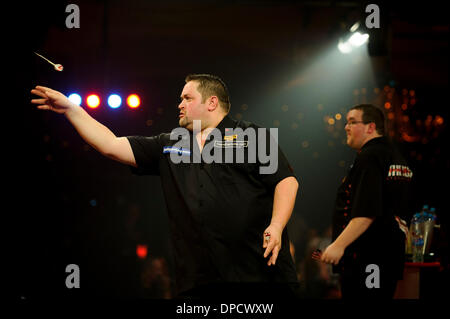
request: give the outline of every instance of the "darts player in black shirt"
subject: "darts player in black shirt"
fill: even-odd
[[[409,191],[412,173],[399,151],[385,135],[385,122],[382,110],[370,104],[363,104],[352,107],[347,115],[347,122],[345,126],[348,146],[357,151],[356,158],[347,175],[338,189],[332,222],[333,230],[332,243],[320,254],[316,254],[316,259],[334,265],[334,271],[340,273],[342,298],[393,298],[398,280],[403,275],[405,243],[405,235],[399,228],[398,218],[408,215]]]
[[[188,133],[182,137],[188,143],[182,147],[167,133],[149,137],[138,136],[118,137],[106,127],[95,120],[81,107],[70,102],[62,93],[46,87],[38,86],[31,91],[40,97],[31,101],[41,109],[64,114],[85,141],[105,156],[130,166],[133,172],[140,175],[160,175],[169,217],[170,237],[174,253],[176,288],[176,293],[180,298],[203,297],[221,298],[239,296],[247,298],[280,298],[296,296],[297,278],[294,264],[289,249],[289,241],[286,226],[293,210],[298,187],[298,182],[291,167],[276,143],[275,152],[276,169],[266,174],[261,173],[262,162],[209,162],[202,158],[206,149],[219,152],[231,148],[245,148],[245,158],[249,158],[248,150],[257,140],[244,140],[240,133],[232,134],[237,129],[252,130],[260,136],[260,128],[249,122],[233,120],[228,114],[231,106],[226,86],[223,81],[216,76],[205,74],[187,76],[180,97],[178,126]],[[179,155],[186,161],[177,162],[172,159]],[[195,120],[201,123],[196,133]],[[215,140],[216,136],[221,136],[220,140]],[[272,140],[268,137],[262,141]]]

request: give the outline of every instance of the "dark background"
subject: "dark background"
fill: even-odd
[[[381,107],[391,102],[389,122],[392,138],[398,143],[414,172],[414,193],[411,199],[411,214],[427,204],[436,208],[441,228],[435,248],[444,268],[438,279],[448,279],[448,173],[450,162],[448,147],[449,94],[448,77],[449,25],[444,3],[429,1],[422,5],[412,2],[378,3],[381,14],[381,29],[370,31],[369,44],[345,56],[336,49],[337,42],[357,20],[364,22],[366,2],[352,1],[77,1],[82,16],[79,30],[65,27],[67,1],[14,4],[3,9],[7,20],[2,45],[9,57],[3,63],[13,76],[13,91],[5,92],[4,135],[4,168],[7,175],[3,225],[6,230],[8,279],[12,279],[13,298],[72,297],[80,296],[153,297],[151,289],[143,287],[141,275],[154,258],[162,257],[167,263],[169,280],[173,286],[171,255],[165,204],[158,177],[134,177],[127,167],[103,157],[82,140],[64,116],[36,109],[31,103],[31,89],[36,85],[44,85],[65,93],[78,92],[84,97],[94,91],[102,97],[100,109],[87,111],[119,136],[156,134],[169,131],[177,125],[177,107],[185,76],[191,73],[217,74],[227,83],[231,98],[231,116],[264,126],[279,128],[279,143],[299,178],[300,187],[289,229],[300,274],[311,236],[325,232],[330,223],[336,189],[356,154],[345,145],[345,112],[356,103],[373,103]],[[106,107],[106,96],[112,92],[141,94],[142,104],[136,111],[124,107],[114,110]],[[73,263],[80,266],[82,289],[67,289],[65,267]],[[57,72],[47,63],[34,55],[33,50],[64,66],[64,72]],[[148,245],[148,257],[140,260],[136,255],[137,244]],[[343,118],[329,124],[338,112]]]

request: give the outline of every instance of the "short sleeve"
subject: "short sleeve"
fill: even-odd
[[[260,180],[269,188],[274,188],[279,182],[288,177],[292,177],[297,178],[294,173],[294,171],[281,149],[278,143],[278,138],[271,135],[269,130],[266,129],[265,143],[265,152],[267,156],[268,162],[264,163],[261,160],[258,149],[258,169],[257,173]],[[275,154],[270,154],[271,147],[276,150]],[[265,139],[261,138],[261,142]],[[258,134],[258,140],[260,137]]]
[[[352,218],[357,217],[377,217],[382,215],[383,209],[382,205],[383,195],[382,188],[383,190],[383,172],[381,166],[377,161],[375,157],[370,157],[366,156],[355,163],[355,164],[351,187],[352,193],[352,206],[351,214]]]
[[[129,166],[132,172],[137,175],[159,175],[159,164],[160,158],[162,151],[162,147],[160,141],[160,136],[147,137],[139,136],[130,136],[126,138],[128,139],[132,149],[135,159],[137,166],[137,168]]]

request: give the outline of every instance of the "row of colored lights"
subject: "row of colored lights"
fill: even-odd
[[[90,94],[86,96],[85,102],[88,107],[92,109],[95,109],[99,107],[101,103],[101,99],[99,95],[95,94]],[[107,104],[111,109],[116,109],[122,106],[122,97],[117,94],[110,94],[107,99]],[[140,97],[136,94],[130,94],[126,99],[126,103],[130,108],[134,109],[139,107],[141,103]],[[68,97],[71,102],[80,106],[83,100],[81,96],[77,93],[71,93]]]

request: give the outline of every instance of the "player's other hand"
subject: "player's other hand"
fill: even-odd
[[[271,255],[267,263],[268,266],[275,265],[278,255],[278,254],[281,249],[281,239],[283,230],[281,226],[274,224],[270,224],[264,232],[263,237],[263,248],[265,248],[264,254],[264,258],[267,258],[271,253]]]
[[[60,114],[64,114],[72,108],[77,107],[77,105],[73,103],[64,95],[60,92],[46,87],[40,86],[36,86],[36,88],[30,91],[41,98],[31,100],[31,103],[38,104],[37,108],[43,110],[50,110]]]
[[[321,261],[326,263],[329,264],[337,265],[341,259],[344,253],[345,249],[344,247],[338,245],[334,242],[328,246],[325,250],[321,256]]]

